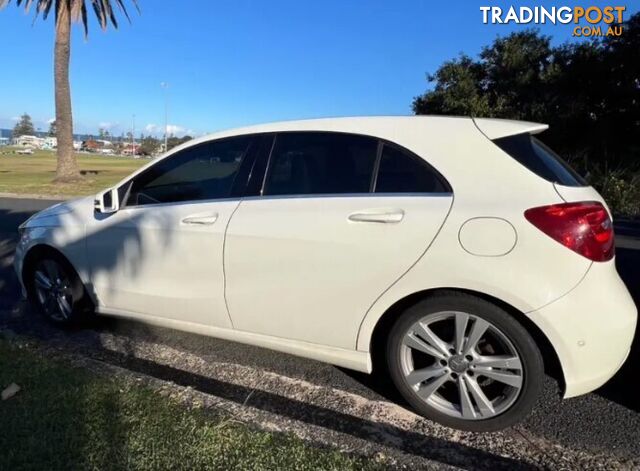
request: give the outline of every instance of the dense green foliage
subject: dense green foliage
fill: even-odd
[[[188,141],[192,139],[192,137],[188,135],[186,135],[182,137],[169,136],[167,142],[167,150],[169,150]]]
[[[640,162],[640,12],[624,23],[622,35],[552,46],[549,38],[532,29],[498,38],[490,46],[484,47],[477,59],[464,55],[446,62],[427,79],[434,87],[412,101],[415,114],[449,114],[516,119],[547,123],[551,127],[541,138],[566,158],[592,181],[601,190],[615,186],[625,194],[626,202],[610,201],[618,213],[640,213],[640,199],[637,191],[630,193],[637,185]]]
[[[0,422],[2,429],[0,436],[0,469],[12,470],[23,469],[67,470],[72,469],[292,469],[300,470],[335,469],[381,469],[377,463],[344,455],[335,450],[313,448],[295,437],[258,431],[224,417],[196,408],[188,408],[145,387],[119,379],[102,377],[55,361],[23,344],[16,345],[0,339],[0,390],[15,381],[22,389],[18,395],[0,404]]]

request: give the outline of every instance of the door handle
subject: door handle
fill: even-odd
[[[348,218],[350,221],[357,222],[389,223],[397,223],[401,222],[404,216],[404,211],[400,209],[395,209],[393,210],[376,210],[357,212],[351,214]]]
[[[190,216],[183,218],[181,222],[184,224],[197,225],[209,225],[214,224],[218,217],[217,213],[212,214],[202,215],[196,215]]]

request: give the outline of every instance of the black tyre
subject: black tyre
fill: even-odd
[[[428,298],[407,309],[397,320],[388,336],[386,355],[388,370],[397,389],[415,410],[426,417],[447,426],[463,430],[481,432],[494,431],[508,427],[522,420],[533,407],[542,387],[544,376],[543,360],[537,345],[521,324],[503,309],[481,298],[458,292],[443,292]]]
[[[55,324],[63,326],[75,325],[88,318],[92,313],[93,307],[87,296],[83,285],[79,277],[69,262],[60,254],[51,251],[43,254],[29,264],[25,273],[25,282],[29,300],[35,310],[42,314],[46,319]]]

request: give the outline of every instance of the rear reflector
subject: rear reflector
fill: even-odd
[[[612,259],[614,255],[614,234],[611,220],[605,207],[600,202],[576,202],[550,205],[528,209],[524,214],[527,220],[547,235],[568,248],[593,261],[606,261]]]

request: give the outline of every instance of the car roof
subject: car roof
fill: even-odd
[[[511,135],[525,133],[537,133],[547,129],[548,125],[523,121],[487,118],[475,118],[464,116],[419,115],[417,116],[368,116],[310,119],[274,122],[230,129],[208,134],[185,143],[185,147],[201,142],[233,136],[260,133],[295,131],[320,131],[345,132],[383,137],[387,134],[393,134],[395,129],[399,126],[418,126],[428,131],[431,124],[436,124],[440,133],[443,126],[453,132],[468,127],[470,121],[490,139],[494,139]]]
[[[426,160],[452,183],[467,181],[471,184],[484,176],[485,181],[490,181],[497,167],[503,167],[505,172],[524,174],[523,178],[530,179],[532,174],[512,159],[505,159],[502,152],[491,143],[492,139],[523,133],[536,133],[548,128],[543,124],[520,121],[452,116],[439,116],[421,115],[419,116],[378,116],[327,118],[276,122],[226,130],[206,135],[189,141],[172,149],[127,177],[129,179],[157,162],[185,149],[212,140],[252,134],[300,131],[338,132],[364,135],[393,142],[405,148]],[[509,177],[514,186],[520,183],[517,178]]]

